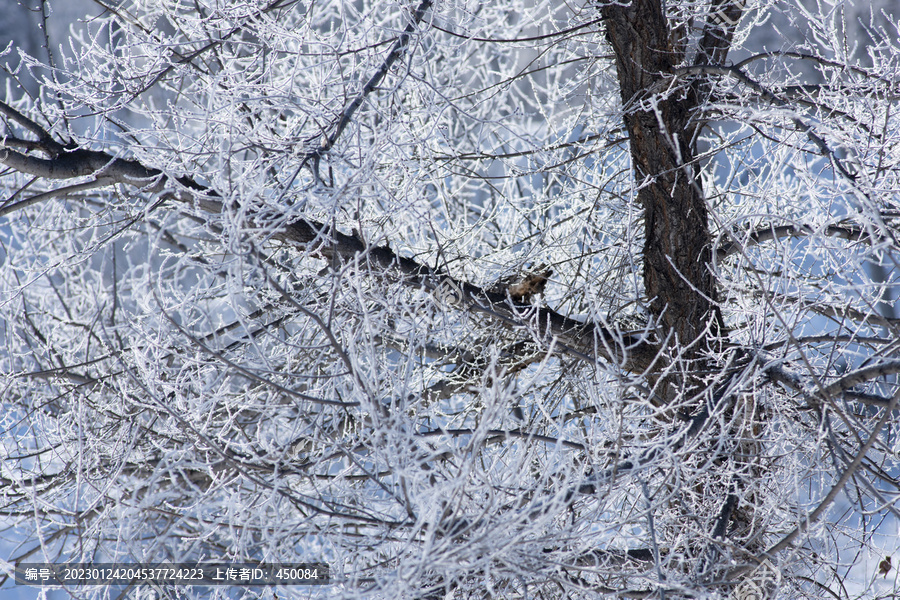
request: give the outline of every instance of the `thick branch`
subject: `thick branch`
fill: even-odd
[[[655,357],[655,350],[638,336],[621,336],[603,327],[570,319],[549,308],[542,308],[512,301],[504,294],[490,292],[466,282],[458,280],[411,259],[400,256],[387,246],[367,246],[365,242],[357,237],[342,233],[326,225],[310,220],[300,219],[288,225],[278,237],[287,241],[309,246],[316,252],[331,260],[356,261],[375,268],[378,276],[387,276],[403,283],[428,290],[445,304],[486,315],[513,327],[532,331],[542,340],[563,352],[589,362],[600,356],[625,369],[639,372],[648,368]]]
[[[852,372],[846,376],[824,387],[812,381],[808,381],[796,374],[789,371],[782,366],[781,361],[773,361],[764,366],[763,371],[770,380],[781,384],[799,394],[812,404],[818,404],[823,396],[828,399],[841,394],[849,400],[857,401],[870,406],[885,407],[891,405],[891,398],[876,395],[863,392],[856,392],[848,391],[855,385],[878,377],[900,372],[900,361],[891,361]]]
[[[760,244],[764,242],[785,237],[803,237],[821,233],[828,237],[836,237],[852,241],[870,241],[871,237],[865,230],[858,226],[850,224],[844,225],[828,225],[819,231],[806,225],[789,225],[777,226],[769,224],[760,227],[746,234],[746,241],[733,239],[717,248],[716,255],[719,260],[723,259],[731,255],[745,250],[751,246]]]
[[[275,238],[304,247],[311,252],[327,259],[358,263],[372,269],[374,275],[398,281],[430,291],[445,305],[483,314],[500,321],[510,327],[531,332],[556,351],[566,353],[592,364],[599,356],[627,370],[641,372],[649,367],[655,356],[655,350],[639,336],[620,335],[603,327],[570,319],[550,309],[512,301],[504,294],[490,292],[397,254],[387,246],[370,246],[357,235],[348,235],[320,222],[303,218],[292,221],[277,233]],[[170,178],[159,170],[146,167],[137,161],[118,158],[104,152],[78,149],[64,153],[54,159],[42,159],[4,148],[0,153],[0,163],[20,171],[41,177],[57,179],[85,177],[102,177],[110,182],[140,187],[146,191],[158,192],[171,185]],[[182,192],[175,197],[182,201],[193,201],[207,212],[221,212],[222,206],[217,193],[186,178],[179,178],[176,187]]]
[[[24,115],[4,102],[0,101],[0,112],[8,118],[17,123],[26,130],[35,135],[38,139],[38,145],[46,152],[50,154],[57,153],[63,150],[63,146],[54,140],[48,131],[37,123]]]
[[[900,373],[900,360],[891,360],[861,368],[853,371],[824,387],[822,393],[828,397],[833,396],[850,389],[857,385],[877,378]]]
[[[126,183],[134,185],[146,185],[161,175],[161,171],[146,168],[136,161],[116,158],[104,152],[79,149],[63,152],[54,158],[44,159],[18,152],[9,148],[0,148],[0,163],[17,171],[43,178],[56,180],[92,176],[106,176],[120,183]]]

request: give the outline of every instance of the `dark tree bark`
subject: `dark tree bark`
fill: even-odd
[[[699,104],[694,89],[682,87],[669,91],[674,69],[682,57],[681,50],[671,47],[667,22],[659,0],[635,0],[627,5],[608,5],[603,8],[607,37],[614,50],[625,123],[630,140],[633,172],[639,188],[638,200],[644,212],[643,280],[652,316],[659,321],[664,347],[678,346],[687,351],[680,354],[683,359],[694,362],[711,340],[709,324],[714,318],[715,287],[710,267],[711,249],[707,209],[695,159],[692,118]],[[662,396],[672,398],[674,380],[663,381]],[[686,382],[690,390],[697,382]]]

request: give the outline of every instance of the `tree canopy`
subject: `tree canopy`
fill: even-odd
[[[877,598],[898,589],[891,558],[900,529],[900,314],[900,238],[900,19],[883,9],[803,0],[633,0],[629,2],[292,0],[97,0],[65,41],[48,35],[49,0],[37,3],[50,55],[21,55],[0,104],[0,326],[3,417],[0,519],[13,561],[152,563],[210,561],[326,562],[336,583],[318,589],[216,590],[213,594],[417,598]],[[161,587],[162,597],[211,592]]]

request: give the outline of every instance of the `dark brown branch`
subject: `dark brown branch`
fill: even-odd
[[[649,367],[655,357],[655,350],[639,337],[628,335],[621,336],[603,327],[570,319],[549,308],[542,308],[512,301],[504,294],[490,292],[466,282],[458,280],[411,259],[399,256],[387,246],[368,246],[358,237],[342,233],[326,225],[310,220],[297,220],[286,227],[277,237],[306,246],[328,260],[355,261],[377,268],[377,274],[432,292],[441,302],[459,308],[487,315],[515,328],[534,332],[538,339],[558,350],[591,363],[599,356],[628,370],[642,371]]]
[[[332,131],[316,150],[310,153],[307,158],[314,159],[329,151],[334,145],[352,119],[355,113],[370,93],[374,91],[387,74],[391,67],[407,47],[411,37],[427,11],[432,6],[432,0],[422,0],[413,15],[411,21],[393,46],[377,71],[373,74],[360,92],[351,103],[346,106],[339,119],[333,126]]]
[[[724,62],[730,48],[734,32],[743,14],[745,0],[713,0],[710,13],[704,28],[704,34],[699,43],[696,59],[696,64],[719,64]]]
[[[858,369],[847,374],[835,381],[827,385],[822,389],[821,393],[829,397],[837,395],[844,391],[848,390],[857,385],[877,378],[900,373],[900,360],[890,360]]]
[[[104,152],[79,149],[63,152],[54,158],[44,159],[18,152],[9,148],[0,148],[0,163],[20,172],[47,179],[70,179],[91,176],[105,176],[117,182],[135,185],[147,185],[160,176],[162,171],[146,168],[136,161],[116,158]]]
[[[42,150],[51,155],[62,151],[63,146],[54,140],[49,132],[41,126],[4,102],[0,101],[0,112],[8,118],[15,122],[38,138],[37,146]],[[4,140],[4,144],[9,144],[8,140]]]
[[[332,261],[356,262],[374,269],[376,275],[428,290],[446,305],[487,315],[513,328],[532,332],[544,345],[591,363],[599,357],[627,370],[642,372],[652,364],[656,354],[655,349],[641,337],[628,334],[621,335],[598,325],[573,320],[550,309],[512,301],[504,294],[492,293],[396,253],[387,246],[372,246],[356,235],[347,235],[332,227],[310,219],[297,219],[286,225],[273,237],[305,248],[313,254]],[[187,178],[173,179],[159,170],[146,167],[134,160],[118,158],[104,152],[79,149],[65,152],[54,159],[43,159],[0,148],[0,163],[25,173],[47,178],[60,179],[94,176],[103,177],[114,183],[136,186],[147,192],[157,193],[173,186],[177,191],[172,197],[180,201],[191,202],[210,213],[221,212],[223,205],[217,193]]]
[[[871,242],[871,236],[861,227],[852,224],[842,225],[829,225],[820,230],[804,225],[789,225],[777,226],[768,223],[744,235],[746,240],[733,239],[717,248],[716,255],[719,260],[743,251],[752,246],[768,241],[785,237],[804,237],[814,235],[818,233],[823,234],[828,237],[836,237],[852,241],[860,241]]]
[[[440,429],[418,433],[417,436],[424,437],[473,435],[477,433],[482,433],[491,437],[486,441],[488,443],[498,439],[512,438],[536,441],[552,445],[558,445],[577,450],[586,451],[589,449],[582,444],[518,429],[491,429],[484,431],[479,431],[475,429],[465,428],[459,428],[455,429]]]
[[[559,41],[555,39],[600,23],[603,19],[596,19],[588,22],[570,27],[566,29],[546,34],[528,37],[518,38],[483,38],[464,35],[441,27],[432,23],[431,27],[446,34],[472,42],[491,43],[522,43],[548,40]]]
[[[886,407],[891,405],[891,398],[860,392],[853,392],[848,390],[854,385],[879,376],[900,372],[900,367],[896,365],[899,361],[892,361],[853,372],[848,375],[849,379],[842,378],[826,386],[817,389],[811,382],[808,386],[800,376],[785,369],[778,360],[766,365],[763,370],[768,379],[796,392],[813,405],[819,405],[822,397],[831,398],[840,394],[851,400],[856,401],[869,406]],[[853,378],[862,378],[857,381]]]

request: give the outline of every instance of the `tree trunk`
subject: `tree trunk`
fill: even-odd
[[[709,344],[708,326],[714,311],[715,289],[710,267],[711,250],[707,208],[694,157],[695,144],[691,136],[691,117],[698,104],[696,95],[689,86],[667,93],[680,52],[671,46],[666,21],[659,0],[634,0],[629,6],[607,5],[603,9],[608,39],[615,53],[625,123],[630,139],[633,170],[639,187],[638,198],[644,212],[643,280],[651,314],[657,321],[664,344],[661,350],[679,347],[681,359],[694,362]],[[699,382],[677,382],[668,377],[657,394],[670,400],[681,386],[694,390]],[[699,365],[689,366],[687,372],[697,372]]]

